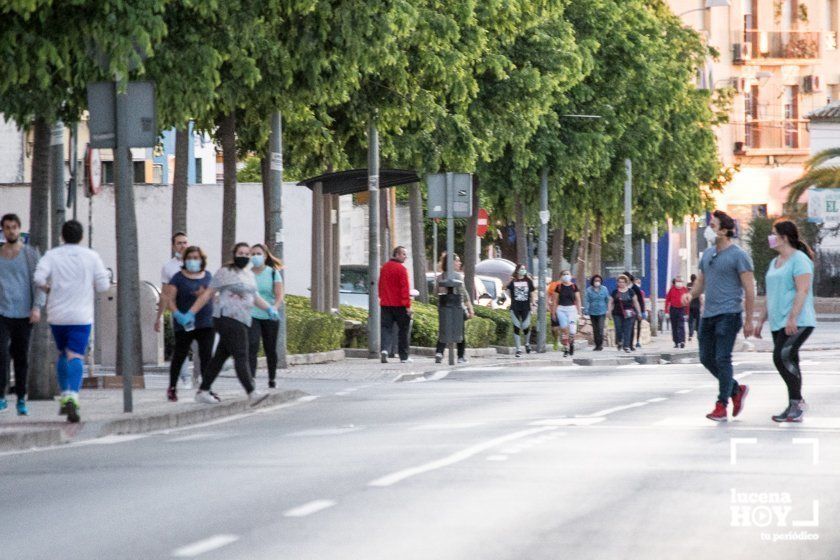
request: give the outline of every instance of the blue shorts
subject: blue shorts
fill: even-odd
[[[59,352],[63,353],[67,350],[80,355],[85,356],[91,331],[91,324],[87,325],[50,325],[55,342]]]

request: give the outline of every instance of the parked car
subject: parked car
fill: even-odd
[[[369,297],[368,278],[368,269],[366,265],[341,265],[340,270],[339,303],[343,305],[348,305],[367,309]]]
[[[474,284],[477,297],[473,302],[474,305],[493,308],[509,308],[510,304],[502,286],[501,281],[492,277],[475,275],[475,284]],[[431,297],[435,295],[435,282],[436,274],[428,271],[426,275],[428,291]]]
[[[502,286],[506,286],[510,280],[513,273],[517,265],[509,260],[501,258],[483,260],[477,263],[475,271],[477,275],[495,277],[502,283]]]

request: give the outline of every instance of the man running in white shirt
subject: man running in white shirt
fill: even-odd
[[[81,388],[83,373],[83,359],[86,352],[94,316],[95,291],[102,292],[110,287],[110,276],[97,252],[79,245],[83,236],[83,226],[77,221],[71,220],[64,223],[61,233],[64,244],[46,252],[37,265],[34,278],[37,286],[48,293],[47,304],[47,316],[59,353],[57,365],[57,376],[61,394],[61,406],[59,414],[65,414],[69,422],[80,422],[78,394]]]

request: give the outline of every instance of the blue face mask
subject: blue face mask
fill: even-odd
[[[255,255],[251,256],[251,262],[252,266],[256,268],[260,268],[264,265],[265,261],[265,257],[262,255]]]
[[[196,272],[200,272],[202,268],[201,267],[201,260],[193,259],[189,259],[185,261],[185,267],[187,271],[195,273]]]

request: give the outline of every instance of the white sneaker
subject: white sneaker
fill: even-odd
[[[409,363],[413,363],[413,359],[409,357],[410,358],[402,359],[401,358],[400,363],[404,363],[402,364]]]
[[[438,364],[442,363],[443,359],[443,354],[439,353],[436,353],[435,356],[435,363]]]
[[[262,393],[254,389],[248,396],[249,402],[250,402],[250,406],[254,407],[258,405],[264,401],[269,395],[268,393]]]
[[[195,401],[199,403],[208,404],[219,404],[220,401],[209,392],[199,390],[195,396]]]
[[[380,352],[381,363],[388,363],[388,352],[383,350],[383,351]]]
[[[463,364],[468,363],[468,360],[466,358],[462,357],[457,359],[457,363]]]
[[[191,390],[193,389],[193,385],[191,376],[182,378],[181,377],[182,387],[185,390]]]

